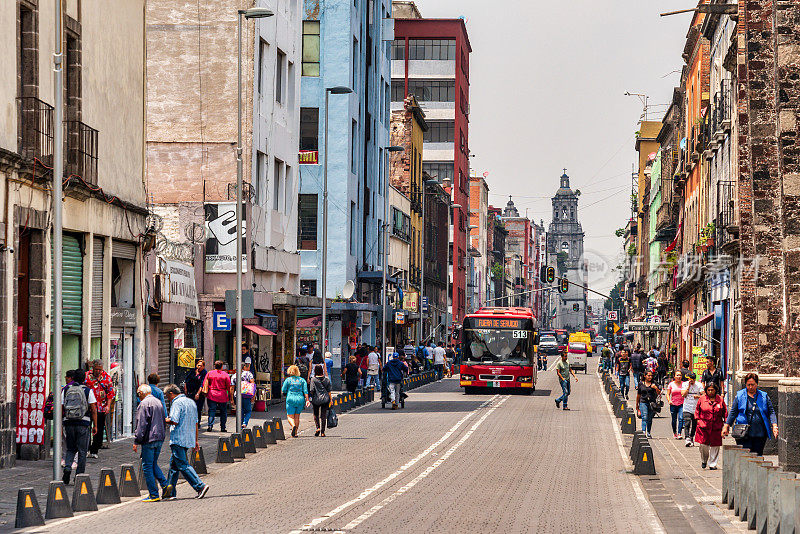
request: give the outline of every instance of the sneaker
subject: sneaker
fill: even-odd
[[[160,497],[156,496],[157,497],[149,496],[147,498],[143,499],[143,502],[158,502],[162,499]]]
[[[87,456],[87,458],[97,459],[99,457],[97,453],[88,453]]]
[[[709,470],[715,470],[719,469],[715,466],[713,467],[709,467]]]
[[[175,489],[173,485],[168,485],[163,489],[161,498],[163,499],[161,500],[172,500],[176,499],[176,494]]]
[[[226,428],[221,428],[221,432],[223,433],[227,433],[227,432]]]
[[[559,400],[555,400],[555,404],[557,408],[560,408],[560,402]]]
[[[65,485],[69,485],[71,475],[71,471],[69,470],[63,469],[62,481]]]
[[[690,440],[686,440],[685,443],[685,447],[691,447],[692,445],[691,441]]]
[[[707,464],[706,462],[702,462],[701,466],[704,470],[706,468]]]
[[[680,439],[680,436],[676,433],[674,433],[674,439]]]
[[[566,405],[564,405],[563,410],[568,411],[570,411],[570,407],[569,409]]]
[[[649,431],[647,434],[646,432],[646,436],[648,439],[652,439],[652,435]]]
[[[210,486],[206,483],[203,488],[199,491],[198,492],[196,498],[198,499],[202,499],[205,497],[209,490]]]

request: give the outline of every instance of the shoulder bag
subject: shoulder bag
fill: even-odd
[[[329,408],[327,415],[327,428],[334,428],[338,426],[338,417],[336,413],[334,408]]]
[[[731,430],[731,436],[735,439],[742,439],[746,438],[749,432],[750,426],[751,414],[748,417],[748,423],[734,424]],[[747,405],[750,401],[746,398],[746,405],[745,409],[747,412]]]

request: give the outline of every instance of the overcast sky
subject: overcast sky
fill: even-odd
[[[423,16],[431,18],[465,17],[473,51],[470,63],[470,120],[469,143],[474,171],[488,173],[491,204],[504,207],[510,193],[521,213],[550,224],[551,198],[558,187],[558,179],[566,166],[573,190],[580,189],[579,215],[586,236],[585,251],[591,263],[590,286],[600,291],[610,290],[618,276],[602,264],[616,266],[622,241],[613,234],[630,216],[631,165],[635,162],[634,139],[643,106],[636,96],[624,96],[625,92],[649,94],[652,114],[660,118],[681,75],[683,43],[691,20],[691,13],[661,18],[658,13],[695,6],[694,0],[576,0],[560,1],[520,0],[416,0]]]

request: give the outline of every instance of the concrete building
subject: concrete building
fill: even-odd
[[[384,179],[388,175],[384,149],[389,143],[390,109],[390,67],[388,43],[394,39],[390,0],[363,2],[305,0],[302,25],[304,45],[300,102],[301,112],[302,147],[312,155],[301,167],[300,202],[300,223],[304,233],[301,249],[301,285],[309,295],[321,295],[322,252],[321,248],[326,101],[327,88],[346,86],[353,90],[353,94],[333,94],[329,96],[328,179],[328,220],[327,299],[339,297],[348,280],[356,284],[356,302],[337,302],[332,305],[328,332],[329,348],[335,355],[337,370],[360,341],[376,344],[377,337],[384,251],[379,237],[384,223],[383,206]]]
[[[634,276],[631,280],[634,284],[634,302],[633,317],[643,321],[648,311],[651,237],[650,212],[651,188],[651,177],[653,173],[653,167],[658,151],[657,136],[661,129],[661,122],[642,120],[639,125],[634,147],[637,153],[637,192],[635,216],[637,220],[637,235],[635,243],[635,248],[638,260],[635,266]]]
[[[450,301],[450,293],[448,289],[448,278],[447,261],[449,253],[449,239],[448,230],[452,209],[451,194],[440,184],[433,182],[428,174],[422,173],[425,185],[425,223],[423,227],[423,237],[425,244],[424,267],[425,285],[424,294],[428,302],[428,309],[422,311],[422,340],[447,341],[449,334],[448,327],[452,322],[448,305]]]
[[[424,19],[412,2],[392,2],[395,13],[395,40],[392,47],[392,109],[400,109],[407,95],[414,94],[425,112],[429,128],[426,133],[422,167],[431,177],[443,183],[449,180],[454,207],[450,282],[452,299],[451,314],[454,323],[460,323],[466,310],[467,270],[469,265],[467,236],[469,196],[469,150],[468,146],[469,106],[469,55],[472,51],[464,19]]]
[[[575,331],[584,328],[586,323],[586,293],[585,289],[587,278],[583,255],[585,234],[579,221],[578,204],[578,196],[570,187],[569,177],[564,173],[560,178],[560,186],[552,200],[553,210],[553,218],[548,228],[547,242],[548,264],[556,267],[557,281],[565,277],[570,281],[569,290],[565,293],[553,291],[554,310],[550,311],[552,318],[550,324],[551,328],[563,329]]]
[[[164,382],[183,375],[192,358],[177,358],[175,338],[208,362],[220,359],[232,370],[238,349],[235,345],[235,324],[220,322],[217,316],[225,310],[226,290],[235,289],[236,257],[235,223],[237,115],[237,8],[252,7],[252,0],[195,6],[176,0],[155,0],[147,3],[147,181],[156,221],[153,228],[156,233],[151,270],[160,279],[186,270],[185,284],[195,286],[199,301],[197,311],[178,305],[172,295],[154,291],[147,298],[153,310],[148,368],[157,369]],[[278,396],[284,365],[293,361],[295,350],[294,330],[300,291],[300,257],[297,246],[307,245],[307,236],[298,236],[298,151],[300,133],[301,9],[295,2],[257,3],[274,9],[274,17],[243,21],[243,117],[244,233],[243,246],[244,290],[252,290],[255,316],[243,319],[244,336],[261,383]]]
[[[120,388],[117,406],[106,427],[110,437],[132,431],[133,384],[144,379],[142,260],[140,245],[146,218],[142,127],[144,113],[143,0],[86,0],[64,2],[64,177],[63,217],[63,370],[83,367],[91,359],[101,358]],[[51,362],[52,320],[52,193],[55,129],[63,126],[54,122],[54,93],[53,70],[55,3],[32,0],[12,0],[0,4],[0,52],[4,58],[0,87],[0,196],[4,207],[0,212],[0,415],[0,467],[13,465],[18,452],[26,458],[43,457],[50,445],[41,411],[30,408],[44,402],[53,379]],[[19,388],[17,370],[17,347],[24,343],[45,343],[50,382],[40,380],[38,396]],[[20,372],[31,377],[30,366]]]
[[[487,223],[488,223],[487,240],[489,284],[487,295],[490,302],[496,306],[509,306],[506,296],[505,282],[506,278],[505,269],[506,247],[505,243],[508,233],[503,223],[501,209],[489,205]]]
[[[539,272],[534,269],[537,264],[534,243],[534,223],[526,217],[520,215],[511,198],[510,198],[503,212],[503,222],[508,233],[506,240],[506,248],[507,258],[519,258],[521,265],[519,272],[519,277],[515,279],[512,288],[514,294],[522,294],[514,298],[515,306],[526,307],[534,309],[534,283]]]
[[[392,327],[387,329],[387,346],[400,346],[407,339],[415,339],[414,331],[419,315],[419,288],[413,289],[410,282],[410,275],[417,267],[412,265],[412,260],[420,257],[412,253],[412,245],[416,244],[417,238],[412,223],[412,207],[410,198],[390,184],[388,194],[388,200],[390,213],[388,270],[386,275],[394,281],[387,294],[387,305],[392,313]],[[400,310],[404,312],[401,324],[397,324],[395,311]]]
[[[489,272],[488,244],[489,216],[488,210],[489,206],[488,196],[489,192],[489,187],[484,177],[476,176],[470,176],[469,245],[471,269],[469,271],[470,280],[468,284],[468,313],[487,305],[495,305],[488,301],[489,283],[490,279]]]

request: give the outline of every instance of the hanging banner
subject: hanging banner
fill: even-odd
[[[48,344],[41,342],[34,343],[20,342],[18,346],[17,387],[17,417],[16,442],[20,444],[33,444],[40,445],[44,443],[44,432],[45,422],[43,410],[49,388],[48,379]]]
[[[168,287],[162,288],[163,301],[183,305],[185,309],[185,318],[199,320],[200,318],[195,279],[194,267],[192,265],[176,261],[161,259],[161,272],[165,274],[164,279]],[[235,262],[235,252],[234,254],[234,264]]]
[[[204,208],[207,239],[205,245],[205,272],[210,273],[236,273],[236,202],[226,202],[224,203],[205,203]],[[242,216],[242,252],[243,272],[247,272],[246,235],[247,230],[246,207],[245,203]]]

